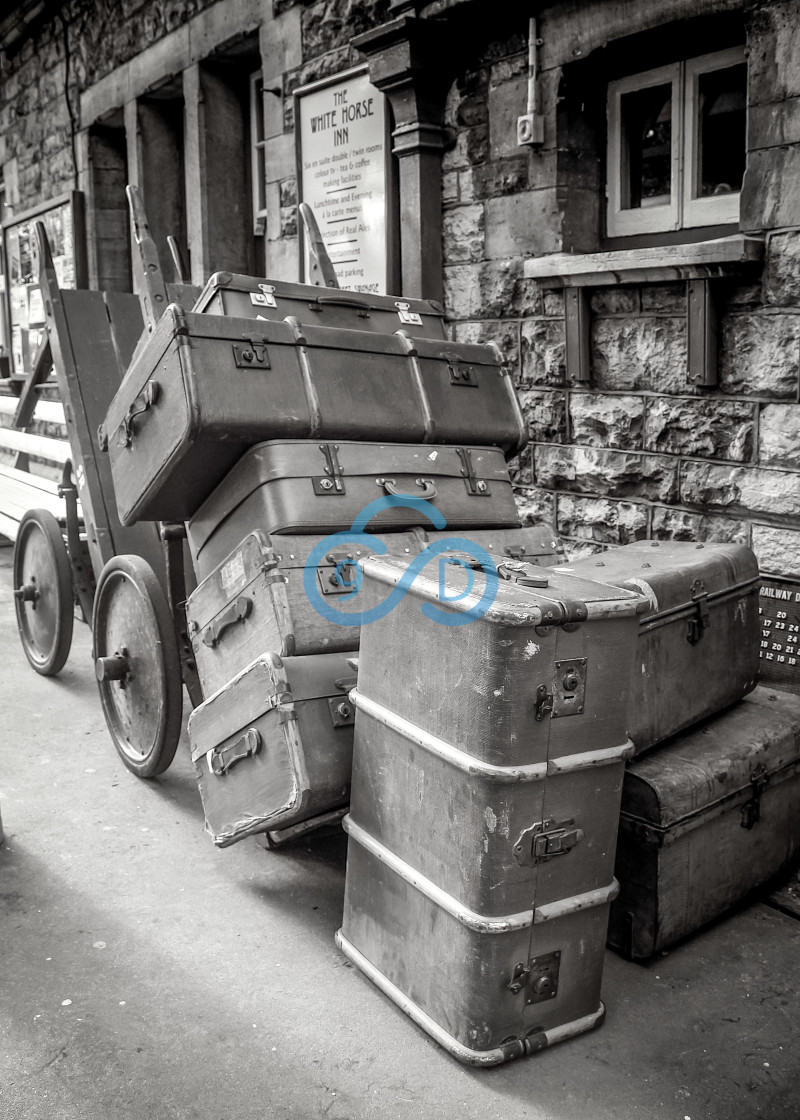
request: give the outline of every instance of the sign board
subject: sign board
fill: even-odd
[[[45,320],[43,303],[38,278],[35,226],[38,221],[44,222],[60,288],[73,288],[85,286],[85,247],[82,214],[82,195],[75,191],[71,193],[11,219],[3,225],[6,294],[8,314],[11,369],[12,375],[23,376],[30,372],[30,366],[44,332]]]
[[[759,596],[760,648],[760,681],[800,695],[800,580],[780,577],[763,576]]]
[[[295,117],[298,146],[298,199],[311,207],[340,286],[354,291],[386,294],[391,278],[388,212],[390,191],[389,150],[384,97],[370,82],[365,68],[299,89],[295,94]],[[307,279],[305,257],[303,252],[303,280]]]

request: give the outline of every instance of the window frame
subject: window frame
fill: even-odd
[[[266,232],[267,214],[266,179],[266,145],[264,121],[263,90],[263,69],[251,73],[249,80],[250,150],[250,163],[253,231],[255,237],[264,236]]]
[[[688,228],[738,222],[740,209],[740,191],[718,196],[700,197],[694,196],[698,174],[698,162],[697,158],[699,142],[698,113],[697,115],[699,76],[745,62],[744,47],[735,47],[719,52],[715,52],[686,60],[684,64],[684,107],[683,130],[684,152],[683,191],[682,203],[683,209],[682,228]]]
[[[697,106],[698,81],[701,75],[746,61],[744,47],[736,46],[627,76],[609,83],[607,94],[606,209],[606,237],[611,238],[677,231],[720,225],[739,224],[740,192],[705,198],[695,197],[699,136]],[[672,86],[671,188],[669,204],[623,209],[621,203],[625,168],[622,135],[621,99],[625,94],[670,82]]]

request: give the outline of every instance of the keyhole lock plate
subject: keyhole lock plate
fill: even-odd
[[[587,669],[586,657],[567,660],[556,661],[554,667],[553,698],[552,719],[580,714],[584,712]]]
[[[557,996],[561,951],[557,950],[530,959],[527,963],[521,963],[515,966],[508,988],[512,993],[516,994],[524,990],[526,1006],[554,999]]]

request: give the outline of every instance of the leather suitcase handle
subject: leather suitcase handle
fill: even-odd
[[[160,384],[155,381],[148,381],[142,390],[131,403],[117,428],[117,441],[120,446],[127,447],[132,443],[134,432],[133,421],[136,417],[144,415],[154,407],[160,398]]]
[[[220,750],[209,751],[207,757],[210,771],[217,777],[223,776],[237,763],[255,755],[259,751],[262,742],[260,732],[255,728],[249,728],[242,737],[228,747]]]
[[[370,304],[353,296],[347,295],[333,295],[329,296],[319,296],[311,303],[321,307],[328,306],[339,306],[357,309],[368,313],[370,309]]]
[[[202,642],[213,649],[217,646],[226,630],[237,623],[242,622],[251,614],[253,604],[252,600],[246,596],[241,596],[221,613],[208,627],[203,635]]]
[[[377,480],[384,488],[388,494],[398,496],[420,498],[424,500],[431,500],[437,496],[437,490],[434,482],[430,479],[419,478],[415,480],[417,485],[421,488],[422,493],[410,494],[399,489],[395,480],[387,478],[381,478]]]

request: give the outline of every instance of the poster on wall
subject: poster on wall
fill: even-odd
[[[298,158],[298,199],[311,207],[340,286],[351,290],[385,294],[391,282],[391,254],[389,220],[391,187],[389,169],[389,147],[384,97],[370,82],[365,67],[296,90],[295,111]],[[303,280],[307,280],[305,252],[301,253]]]
[[[85,255],[81,205],[82,197],[77,191],[9,220],[3,226],[5,281],[9,335],[8,342],[11,371],[14,376],[28,375],[38,347],[44,335],[45,321],[43,301],[38,281],[38,265],[35,228],[37,222],[42,221],[46,229],[59,286],[65,289],[85,286]]]

